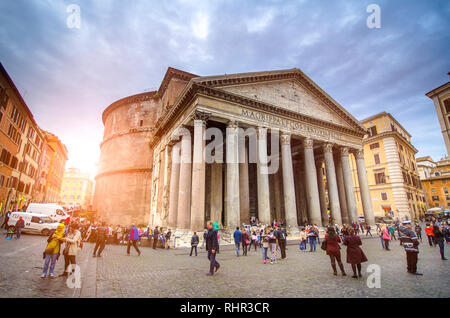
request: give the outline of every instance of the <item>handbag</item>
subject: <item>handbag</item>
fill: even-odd
[[[327,249],[327,242],[328,241],[324,240],[323,241],[321,244],[321,249],[326,251]]]

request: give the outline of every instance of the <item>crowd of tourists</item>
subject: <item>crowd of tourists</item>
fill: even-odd
[[[439,246],[441,258],[446,261],[444,252],[445,242],[450,243],[450,226],[446,223],[434,219],[426,224],[423,230],[418,220],[414,224],[410,221],[396,222],[392,224],[376,224],[376,233],[372,234],[370,225],[359,221],[349,225],[329,225],[321,241],[321,229],[315,224],[306,224],[299,228],[299,251],[304,252],[316,252],[318,245],[329,256],[333,273],[337,276],[337,266],[344,277],[346,274],[340,253],[341,245],[346,247],[347,253],[346,262],[352,266],[353,278],[361,277],[361,264],[368,261],[362,247],[361,235],[370,236],[376,235],[380,238],[382,250],[390,251],[390,244],[398,240],[405,250],[407,258],[407,269],[409,273],[420,275],[417,271],[417,261],[418,247],[422,240],[422,233],[424,229],[430,247]],[[62,253],[64,261],[64,271],[59,276],[68,276],[70,271],[75,269],[69,265],[76,265],[76,258],[84,242],[95,243],[92,256],[101,257],[106,244],[117,244],[126,246],[126,255],[130,255],[132,246],[140,257],[141,252],[139,247],[146,246],[156,249],[157,247],[170,249],[173,236],[171,229],[157,226],[153,228],[147,227],[137,227],[134,223],[127,227],[119,225],[109,225],[103,222],[90,222],[84,219],[73,217],[58,225],[57,229],[49,234],[43,254],[44,266],[41,277],[54,277],[55,265]],[[288,234],[284,220],[275,220],[269,225],[264,225],[253,217],[249,224],[237,227],[232,235],[237,257],[244,256],[260,251],[263,264],[276,264],[278,259],[286,259],[287,241]],[[221,237],[219,223],[208,221],[207,227],[201,235],[203,239],[195,231],[191,238],[191,247],[189,256],[198,255],[198,246],[205,247],[210,261],[210,270],[208,275],[214,275],[221,265],[217,262],[216,256],[219,252]],[[19,218],[13,230],[19,239],[24,223],[23,218]]]

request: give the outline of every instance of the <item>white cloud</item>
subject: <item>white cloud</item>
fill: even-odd
[[[196,38],[204,40],[208,37],[209,31],[209,17],[206,13],[202,12],[200,12],[196,14],[194,19],[191,24],[193,33]]]
[[[272,9],[265,9],[265,11],[263,14],[256,17],[252,18],[249,19],[246,24],[248,32],[250,33],[254,33],[264,31],[271,23],[274,17],[274,10]]]

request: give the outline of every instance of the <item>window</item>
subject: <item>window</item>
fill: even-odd
[[[379,148],[379,144],[377,141],[376,143],[370,144],[370,148],[371,150]]]
[[[436,190],[437,189],[433,188],[431,189],[434,194],[436,191]]]
[[[388,200],[387,193],[383,192],[382,194],[381,192],[381,200],[386,201]]]
[[[0,187],[3,187],[5,177],[2,175],[0,177]]]
[[[377,131],[376,126],[373,126],[368,128],[369,137],[371,137],[377,135]]]
[[[376,164],[380,164],[380,157],[378,153],[377,153],[375,154],[374,155],[374,163]]]
[[[450,113],[450,98],[449,98],[445,100],[444,101],[444,105],[445,111],[446,113]]]
[[[446,184],[446,179],[443,179],[442,182],[442,184]]]
[[[448,189],[449,188],[445,187],[443,188],[445,193],[448,194]]]
[[[432,196],[432,200],[435,201],[439,201],[439,196]]]
[[[0,86],[0,107],[4,109],[6,109],[9,98],[6,92],[6,89]]]
[[[374,173],[375,181],[376,184],[384,184],[385,182],[385,175],[384,171],[382,172],[376,172]]]

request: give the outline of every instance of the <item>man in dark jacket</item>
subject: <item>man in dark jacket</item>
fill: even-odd
[[[286,257],[286,236],[287,238],[286,230],[283,228],[277,227],[275,234],[278,241],[278,244],[280,248],[281,254],[281,259],[285,259]]]
[[[242,241],[242,233],[239,229],[239,227],[236,227],[236,229],[233,235],[235,244],[237,257],[239,257],[239,248]]]
[[[6,230],[8,227],[8,223],[11,213],[9,210],[5,215],[4,220],[4,222],[3,222],[1,227],[0,228],[3,228],[3,226]]]
[[[211,276],[215,275],[214,274],[214,268],[216,272],[220,268],[220,264],[216,261],[216,251],[218,250],[219,246],[217,234],[217,231],[215,230],[214,229],[212,221],[208,221],[207,224],[207,228],[208,230],[206,238],[206,249],[208,253],[208,258],[210,261],[210,270],[208,274],[206,275]]]
[[[199,243],[199,238],[196,231],[191,238],[191,248],[190,255],[191,257],[194,249],[195,251],[195,256],[197,256],[197,247]]]
[[[153,233],[153,249],[156,249],[159,236],[159,231],[158,226],[156,226]]]
[[[400,240],[405,250],[407,259],[407,272],[416,275],[422,275],[421,273],[417,273],[417,265],[419,249],[418,250],[419,242],[416,233],[412,229],[411,221],[407,220],[402,222],[402,226],[399,227]]]
[[[107,237],[107,230],[103,221],[99,227],[97,227],[96,234],[97,232],[96,244],[93,253],[93,257],[101,257],[101,254],[104,249],[106,243]]]

